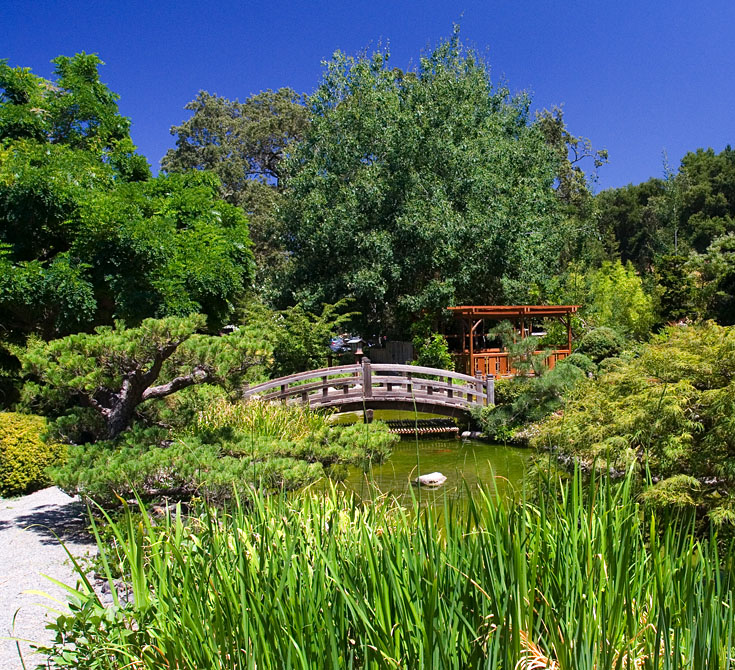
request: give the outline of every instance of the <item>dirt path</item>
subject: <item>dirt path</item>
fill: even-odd
[[[65,591],[42,576],[48,575],[67,584],[76,584],[76,579],[65,552],[55,537],[54,533],[62,539],[75,556],[81,556],[92,552],[96,548],[85,531],[85,509],[79,501],[52,487],[20,498],[0,500],[0,669],[7,670],[23,669],[15,642],[6,638],[12,636],[36,642],[49,642],[52,633],[45,629],[47,606],[54,606],[53,602],[38,595],[22,593],[30,589],[43,591],[63,600]],[[20,644],[27,669],[33,668],[45,659],[31,652],[28,642]]]

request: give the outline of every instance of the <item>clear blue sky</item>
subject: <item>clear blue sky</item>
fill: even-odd
[[[311,93],[321,78],[321,61],[339,49],[353,54],[382,42],[389,44],[395,66],[406,67],[426,49],[451,32],[453,22],[461,22],[463,39],[488,56],[494,81],[505,80],[514,91],[525,90],[531,94],[535,109],[563,103],[570,132],[588,137],[596,148],[608,148],[611,163],[601,169],[598,190],[662,175],[662,150],[676,167],[685,152],[704,146],[720,151],[729,143],[735,144],[735,1],[657,0],[619,1],[462,0],[452,3],[429,0],[407,2],[380,0],[360,2],[315,0],[286,2],[159,0],[0,0],[0,57],[47,77],[52,74],[51,58],[84,50],[98,53],[105,63],[101,79],[121,96],[120,110],[132,119],[133,139],[155,168],[173,141],[168,128],[187,117],[183,107],[201,89],[240,100],[263,89],[285,86]]]

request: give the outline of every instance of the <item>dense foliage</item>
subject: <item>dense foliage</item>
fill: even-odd
[[[593,363],[599,363],[604,359],[618,356],[623,350],[625,345],[625,341],[617,331],[605,326],[589,330],[581,339],[578,344],[575,351],[578,354],[587,356]]]
[[[247,512],[238,504],[226,511],[211,509],[189,520],[174,512],[157,521],[128,514],[112,527],[115,547],[100,546],[106,566],[121,566],[126,581],[121,587],[107,570],[115,606],[104,607],[80,570],[81,590],[72,594],[72,612],[53,623],[57,639],[49,652],[57,667],[104,670],[126,667],[239,669],[270,668],[340,668],[497,669],[618,670],[622,668],[711,670],[728,668],[734,642],[733,547],[718,553],[716,537],[700,541],[682,518],[660,528],[638,505],[630,482],[617,489],[602,481],[583,486],[577,480],[534,505],[520,500],[505,501],[480,490],[464,510],[453,506],[437,511],[417,503],[407,511],[384,499],[360,506],[336,496],[254,498]]]
[[[56,82],[47,81],[22,68],[12,68],[0,61],[0,305],[2,338],[19,342],[32,332],[48,339],[124,318],[132,325],[147,317],[188,314],[195,310],[208,314],[213,327],[227,322],[235,297],[249,285],[253,272],[247,221],[240,209],[219,200],[219,182],[215,176],[198,174],[151,177],[145,159],[136,153],[129,136],[130,121],[119,114],[115,96],[98,78],[99,58],[82,53],[70,58],[56,58]]]
[[[732,496],[735,484],[735,426],[733,422],[735,415],[735,331],[711,323],[670,327],[642,348],[637,356],[624,359],[609,359],[606,369],[597,380],[586,385],[568,401],[565,411],[546,420],[534,442],[538,447],[552,450],[562,461],[572,459],[588,468],[593,466],[620,474],[633,467],[642,483],[650,476],[655,484],[645,493],[648,500],[662,504],[693,504],[709,511],[710,516],[720,522],[735,523],[735,502]]]
[[[652,179],[641,184],[604,191],[595,197],[597,215],[594,234],[603,244],[608,258],[620,257],[624,262],[631,261],[640,274],[653,274],[659,283],[661,295],[661,315],[665,321],[698,316],[717,319],[722,324],[735,324],[735,286],[732,260],[732,237],[735,232],[735,150],[728,146],[717,155],[712,149],[699,149],[684,156],[678,169],[674,170],[666,165],[663,179]]]
[[[399,437],[389,433],[386,424],[331,425],[327,416],[299,406],[292,407],[255,401],[234,404],[224,397],[216,398],[211,395],[199,398],[199,408],[193,420],[178,430],[132,430],[116,440],[68,447],[68,463],[54,471],[55,482],[70,494],[79,494],[106,507],[118,507],[122,499],[129,499],[137,495],[147,500],[173,499],[181,502],[201,497],[212,503],[223,503],[236,495],[242,500],[249,499],[253,490],[269,493],[295,490],[324,478],[343,479],[350,465],[367,468],[385,461]]]
[[[311,121],[302,140],[286,160],[287,187],[283,209],[291,261],[283,292],[284,302],[302,301],[307,309],[350,295],[367,323],[379,333],[404,329],[425,310],[435,313],[447,305],[525,301],[530,283],[548,277],[557,258],[560,236],[553,185],[558,154],[548,145],[540,128],[530,121],[528,99],[491,84],[487,66],[475,53],[464,51],[457,33],[421,60],[416,72],[391,68],[387,51],[354,59],[338,52],[327,64],[322,83],[308,101]]]
[[[113,439],[130,426],[143,403],[158,400],[195,384],[216,383],[233,388],[254,368],[263,365],[268,354],[267,344],[259,339],[257,334],[246,328],[222,337],[198,334],[204,325],[204,316],[193,315],[185,318],[147,319],[138,328],[127,328],[120,322],[115,327],[101,326],[92,334],[81,333],[48,342],[33,338],[25,350],[18,350],[24,374],[30,378],[23,391],[25,406],[43,409],[46,414],[56,417],[55,432],[68,440]]]
[[[449,352],[447,339],[443,335],[436,333],[431,333],[424,336],[416,336],[413,341],[414,350],[416,355],[415,365],[439,369],[450,370],[454,370],[454,363],[450,352]]]
[[[345,331],[347,325],[358,313],[344,311],[349,301],[345,299],[333,305],[328,304],[322,305],[320,313],[312,313],[299,304],[287,309],[269,315],[273,345],[273,358],[269,370],[270,376],[277,377],[327,367],[330,338]]]
[[[477,413],[476,417],[485,435],[499,441],[510,441],[523,444],[527,443],[530,435],[527,431],[528,424],[539,421],[563,407],[569,394],[588,376],[581,362],[563,360],[552,369],[532,377],[520,376],[498,384],[500,393],[496,393],[496,405],[484,408]]]
[[[276,211],[284,186],[282,162],[290,145],[302,139],[308,120],[308,115],[302,99],[292,89],[282,88],[276,91],[268,90],[248,98],[242,103],[202,91],[184,108],[194,113],[189,119],[171,128],[171,134],[176,136],[176,149],[170,149],[161,161],[162,168],[169,172],[183,172],[194,169],[211,171],[219,177],[221,185],[220,192],[224,200],[243,209],[250,223],[258,272],[258,287],[262,289],[284,263],[283,236],[282,226]]]
[[[0,412],[0,496],[8,496],[25,494],[44,487],[51,482],[47,472],[49,467],[58,465],[66,458],[66,447],[58,443],[44,441],[44,435],[47,430],[47,420],[43,417],[9,412]]]

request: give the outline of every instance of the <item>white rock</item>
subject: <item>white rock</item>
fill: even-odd
[[[438,487],[442,485],[446,482],[447,478],[446,476],[439,472],[434,472],[428,474],[422,475],[414,479],[414,484],[427,487]]]

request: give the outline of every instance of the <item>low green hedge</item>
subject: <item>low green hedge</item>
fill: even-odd
[[[42,488],[50,483],[46,471],[49,466],[59,464],[65,457],[66,449],[64,445],[45,442],[42,437],[46,429],[46,419],[39,416],[8,412],[0,413],[0,496],[21,495]]]

